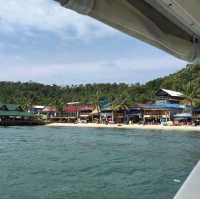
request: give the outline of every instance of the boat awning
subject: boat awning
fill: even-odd
[[[54,0],[59,2],[64,6],[83,14],[88,15],[132,36],[152,45],[165,51],[179,58],[192,62],[200,59],[200,46],[199,42],[200,34],[200,1],[194,0],[187,1],[183,0],[132,0],[61,0]]]

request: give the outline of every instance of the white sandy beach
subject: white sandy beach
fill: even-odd
[[[47,125],[47,126],[52,127],[71,127],[88,128],[110,128],[127,129],[147,129],[156,130],[171,130],[188,131],[199,131],[200,133],[200,126],[171,126],[153,125],[145,125],[131,124],[127,125],[123,124],[107,124],[109,125],[104,124],[88,123],[80,123],[76,124],[72,123],[52,123]]]

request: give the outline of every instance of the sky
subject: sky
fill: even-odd
[[[10,0],[5,2],[5,0],[0,0],[1,4],[0,9],[0,81],[30,81],[39,82],[47,84],[56,84],[63,85],[70,84],[99,83],[118,82],[135,83],[137,82],[144,83],[155,78],[164,76],[177,71],[184,67],[186,63],[169,55],[164,52],[113,29],[89,17],[80,15],[74,12],[61,7],[60,5],[52,0]]]

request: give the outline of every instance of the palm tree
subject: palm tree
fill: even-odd
[[[192,67],[188,67],[188,75],[187,79],[188,83],[185,85],[183,85],[183,89],[185,93],[186,97],[186,98],[185,102],[188,103],[189,101],[191,108],[191,110],[193,106],[199,104],[200,104],[200,100],[196,97],[198,97],[196,90],[197,92],[198,88],[195,88],[195,84],[196,86],[195,82],[192,86]]]
[[[111,105],[112,115],[112,122],[114,122],[114,120],[115,118],[114,119],[115,113],[116,112],[122,110],[127,110],[128,108],[128,106],[127,99],[123,99],[119,98],[119,99],[113,101]]]
[[[29,99],[28,98],[24,96],[25,97],[21,97],[23,98],[19,101],[21,102],[19,103],[23,110],[27,111],[27,109],[28,111],[31,106],[31,103]]]
[[[52,105],[56,107],[59,112],[62,113],[63,111],[64,106],[64,102],[60,99],[55,99],[52,104]]]
[[[192,88],[191,81],[189,81],[188,84],[185,85],[183,89],[185,94],[185,98],[184,102],[186,103],[190,102],[189,103],[191,107],[196,104],[193,103],[196,101],[199,101],[195,98],[196,94],[195,89]]]
[[[183,100],[183,103],[191,105],[190,106],[189,111],[192,115],[193,109],[193,107],[200,104],[200,99],[198,98],[198,94],[197,96],[196,90],[199,90],[197,89],[196,89],[191,86],[191,81],[189,81],[189,82],[184,88],[185,96],[186,94],[185,100]]]

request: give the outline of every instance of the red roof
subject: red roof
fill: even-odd
[[[69,113],[74,113],[82,111],[82,112],[87,111],[92,111],[94,108],[94,106],[90,104],[82,105],[69,105],[69,104],[64,107],[64,112]]]
[[[67,105],[65,106],[63,111],[67,113],[74,113],[78,112],[79,108],[77,105]]]

